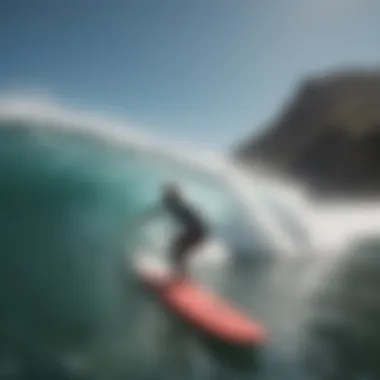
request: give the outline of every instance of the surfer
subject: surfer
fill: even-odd
[[[165,208],[179,225],[183,227],[182,231],[172,240],[169,250],[169,256],[177,272],[182,276],[186,276],[186,261],[190,253],[199,245],[204,242],[208,234],[206,224],[199,213],[185,200],[179,187],[174,183],[169,183],[164,186],[162,200]]]
[[[185,200],[179,187],[174,183],[167,183],[164,186],[160,202],[152,209],[142,216],[141,222],[163,212],[169,213],[178,226],[182,227],[180,231],[172,240],[169,244],[169,258],[176,272],[181,276],[185,276],[187,272],[186,269],[186,262],[191,252],[199,245],[204,242],[208,235],[208,231],[207,224],[196,210]]]

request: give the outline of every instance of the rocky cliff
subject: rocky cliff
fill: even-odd
[[[380,70],[376,71],[335,73],[321,77],[310,78],[303,82],[289,104],[284,107],[275,121],[268,126],[263,134],[253,139],[247,140],[234,152],[239,159],[246,163],[263,162],[280,172],[288,174],[304,181],[316,191],[350,194],[380,194]]]

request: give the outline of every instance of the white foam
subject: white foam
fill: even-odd
[[[142,252],[137,258],[135,262],[136,270],[141,274],[150,273],[154,273],[160,276],[168,276],[171,272],[169,265],[165,262],[155,257],[153,253],[146,252]]]

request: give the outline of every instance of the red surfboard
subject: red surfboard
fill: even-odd
[[[188,279],[182,280],[177,279],[170,275],[170,271],[150,265],[145,265],[139,267],[139,275],[142,282],[156,292],[164,303],[174,312],[184,320],[200,330],[228,344],[240,346],[248,346],[259,347],[265,343],[267,335],[265,329],[258,323],[254,321],[236,308],[224,301],[218,296],[195,284]]]

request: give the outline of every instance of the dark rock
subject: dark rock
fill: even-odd
[[[261,162],[281,173],[285,173],[302,181],[315,191],[324,193],[373,195],[380,193],[380,70],[376,71],[353,71],[342,73],[334,73],[330,75],[306,80],[300,87],[297,93],[272,124],[259,136],[249,139],[234,152],[235,156],[244,163],[252,164]]]

